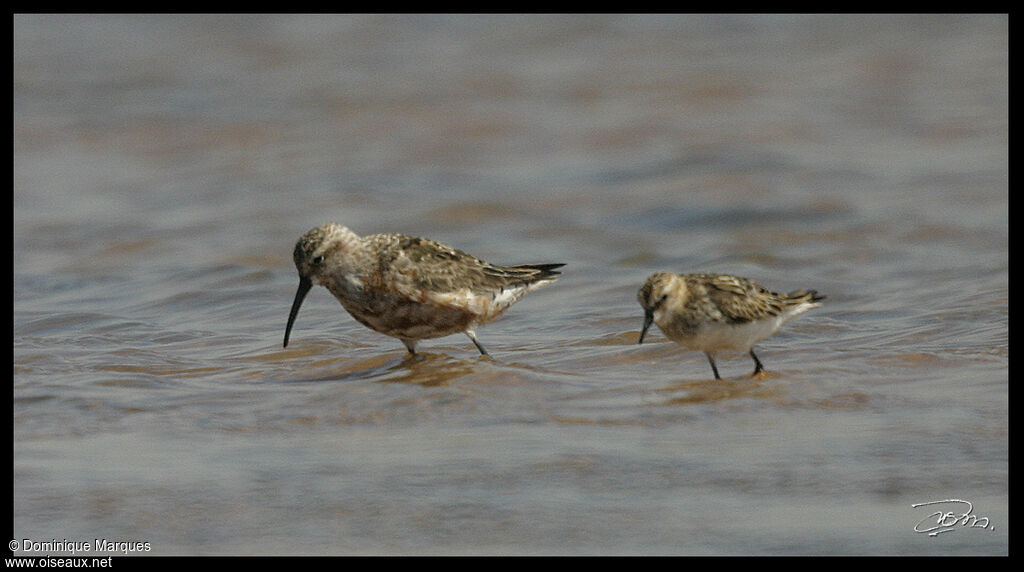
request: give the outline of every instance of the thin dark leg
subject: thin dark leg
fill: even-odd
[[[489,356],[488,352],[484,348],[477,339],[474,332],[467,330],[465,333],[473,342],[482,355]]]
[[[720,380],[721,378],[719,375],[716,364],[711,353],[705,353],[713,370],[714,375],[716,380]]]
[[[403,342],[408,351],[412,355],[416,355],[415,347],[416,345],[416,340],[406,340],[402,339]]]
[[[749,354],[753,359],[755,363],[755,371],[750,375],[755,376],[761,372],[764,371],[764,367],[751,348]]]

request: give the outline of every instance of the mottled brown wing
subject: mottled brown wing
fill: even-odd
[[[709,297],[722,313],[730,322],[741,323],[776,316],[782,312],[784,303],[779,295],[747,279],[724,275],[715,275],[707,277],[704,281]]]
[[[513,286],[528,283],[558,274],[551,269],[562,265],[512,266],[505,267],[492,265],[462,251],[429,239],[404,236],[394,236],[393,257],[386,261],[382,258],[381,264],[390,266],[386,271],[399,274],[417,288],[426,291],[445,293],[465,289],[479,293],[495,292]]]

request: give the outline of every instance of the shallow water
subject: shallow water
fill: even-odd
[[[257,554],[1007,554],[1008,546],[1008,23],[1006,16],[18,16],[14,19],[14,539],[88,541],[99,538],[150,542],[150,554],[242,555]],[[394,231],[438,239],[496,263],[567,262],[560,281],[531,295],[477,334],[494,358],[481,358],[465,335],[424,341],[418,359],[407,359],[402,343],[362,328],[320,287],[307,297],[286,350],[280,344],[297,280],[290,251],[303,231],[331,220],[363,233]],[[748,276],[776,290],[816,288],[829,299],[757,347],[769,374],[751,380],[749,357],[724,356],[716,383],[703,356],[675,346],[655,330],[637,347],[642,315],[634,293],[646,276],[657,270],[725,272]],[[913,503],[968,499],[990,528],[959,528],[932,538],[913,529],[934,510]]]

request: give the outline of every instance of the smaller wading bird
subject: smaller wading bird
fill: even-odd
[[[754,345],[772,335],[785,323],[810,309],[817,307],[825,297],[812,290],[799,290],[784,294],[775,293],[747,279],[730,275],[708,274],[677,274],[658,272],[648,278],[638,292],[638,300],[644,311],[644,321],[638,344],[642,343],[645,335],[652,322],[671,340],[689,349],[703,351],[707,356],[716,379],[721,379],[714,358],[716,352],[722,350],[748,351],[755,364],[754,376],[763,371],[764,367],[752,349]]]

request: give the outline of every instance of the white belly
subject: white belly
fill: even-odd
[[[661,328],[667,337],[680,344],[691,349],[709,352],[728,350],[748,351],[757,343],[771,336],[785,323],[813,307],[807,303],[792,308],[778,316],[739,324],[731,324],[715,321],[707,321],[695,330],[682,331],[671,327]]]

